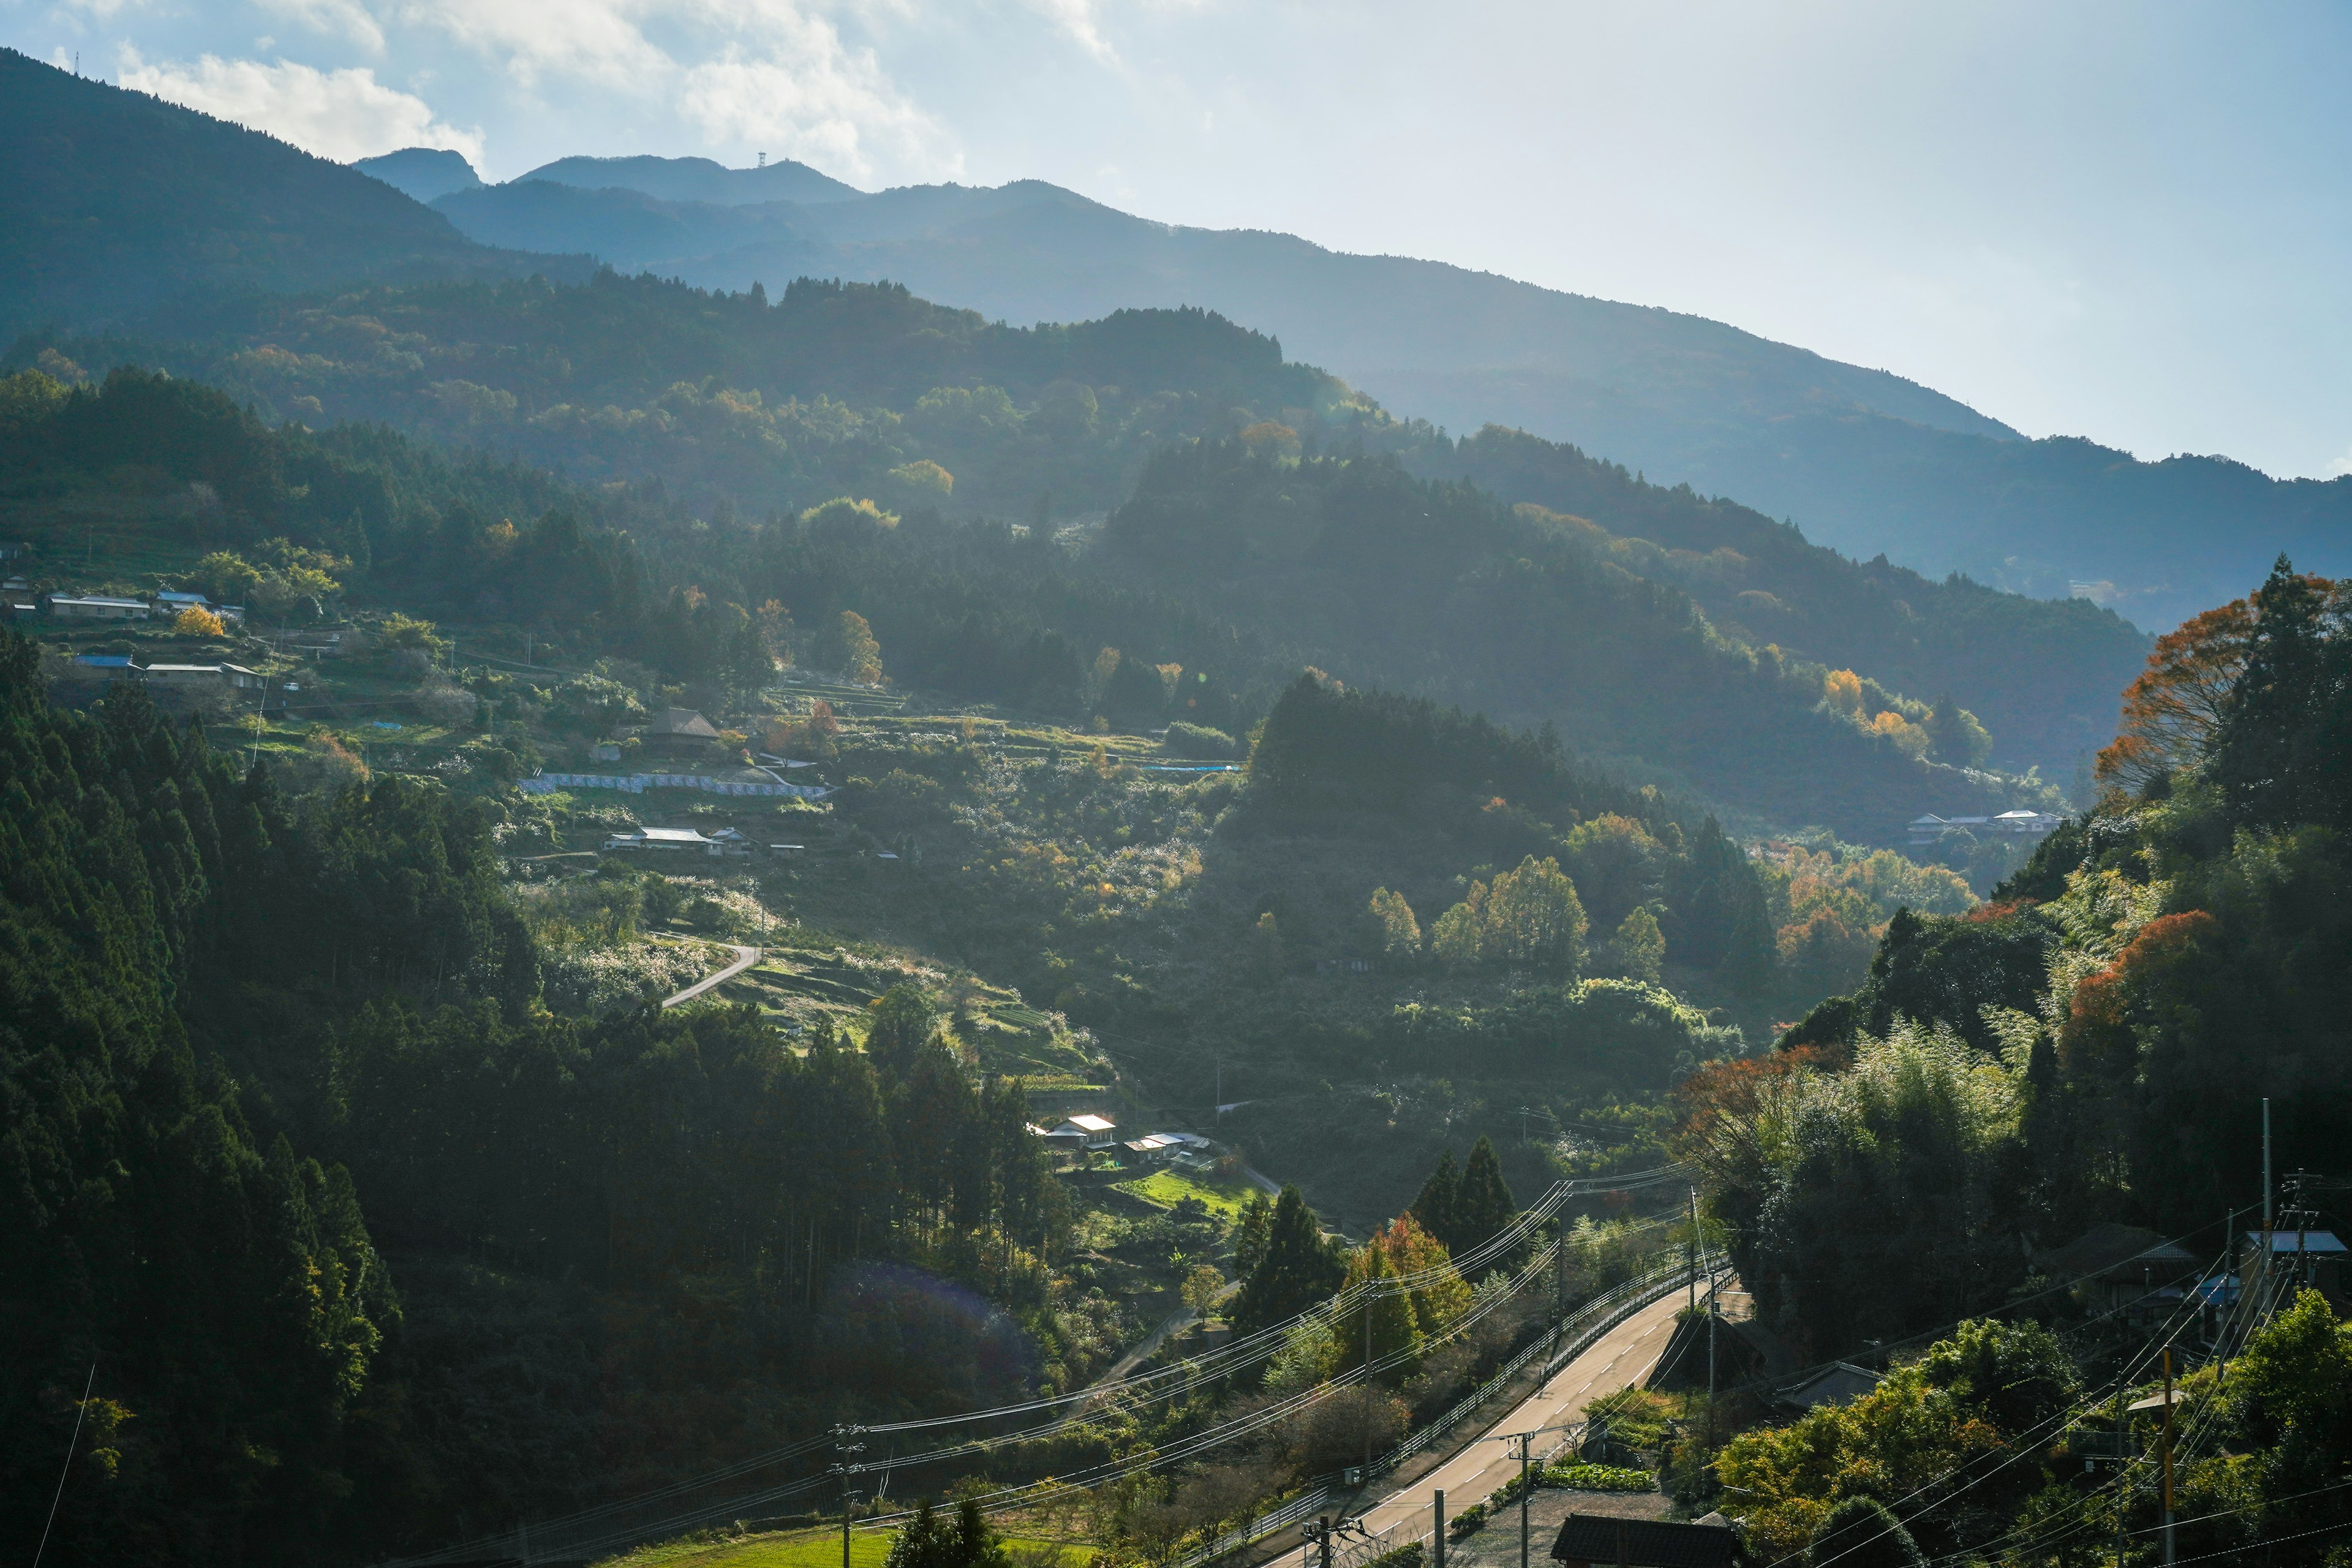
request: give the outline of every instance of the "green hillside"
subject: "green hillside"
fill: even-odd
[[[2116,697],[2146,657],[2149,638],[2116,613],[2084,599],[2028,598],[1959,575],[1933,580],[1884,557],[1856,562],[1807,538],[1803,531],[1728,499],[1646,482],[1621,465],[1494,425],[1454,442],[1416,422],[1393,427],[1389,442],[1415,471],[1435,478],[1466,478],[1496,495],[1590,521],[1612,537],[1593,541],[1614,563],[1687,592],[1723,633],[1758,647],[1772,645],[1811,660],[1865,672],[1897,689],[1930,699],[1955,693],[1983,721],[1994,738],[1991,760],[2017,770],[2036,763],[2063,777],[2114,731]]]
[[[2063,599],[2082,583],[2140,626],[2163,630],[2205,605],[2248,591],[2280,550],[2326,572],[2352,569],[2352,479],[2277,480],[2223,457],[2180,455],[2153,463],[2072,437],[2027,440],[1999,420],[1924,385],[1675,310],[1584,297],[1430,260],[1333,252],[1287,234],[1198,229],[1156,223],[1037,180],[991,187],[911,187],[772,209],[764,237],[736,221],[701,221],[681,205],[654,245],[641,203],[684,194],[665,159],[562,177],[583,187],[559,224],[534,230],[530,196],[517,185],[487,189],[451,216],[471,234],[541,249],[577,243],[612,259],[724,290],[801,274],[900,282],[924,295],[1018,322],[1079,320],[1140,306],[1202,305],[1279,337],[1297,357],[1328,367],[1386,405],[1463,431],[1496,424],[1581,447],[1663,481],[1734,497],[1859,560],[1885,555],[1937,578],[1955,571],[2003,589]],[[599,195],[591,182],[630,187]]]
[[[308,289],[367,278],[510,277],[535,271],[578,276],[579,261],[493,252],[464,237],[444,218],[382,183],[267,136],[146,96],[68,74],[14,50],[0,49],[0,144],[8,150],[9,178],[0,184],[0,336],[47,325],[77,326],[125,320],[183,294]]]
[[[1224,511],[1191,542],[1134,549],[1128,521],[1111,527],[1105,548],[1023,554],[1002,530],[912,528],[856,543],[859,573],[899,573],[897,593],[849,592],[835,570],[819,597],[886,623],[926,678],[966,690],[995,656],[961,659],[941,641],[973,615],[1055,633],[1087,661],[1101,648],[1222,672],[1267,700],[1301,663],[1562,727],[1580,746],[1649,769],[1771,822],[1826,824],[1852,840],[1882,841],[1922,809],[1962,815],[2021,798],[1996,782],[1916,763],[1932,704],[2002,700],[2024,738],[1993,737],[2000,755],[2068,771],[2084,744],[2093,692],[2120,683],[2106,643],[2137,647],[2130,630],[2088,608],[1945,588],[1899,609],[1868,574],[1740,510],[1650,489],[1558,448],[1538,464],[1489,463],[1496,482],[1582,503],[1674,541],[1735,538],[1759,563],[1750,575],[1662,549],[1617,548],[1580,526],[1512,515],[1487,498],[1443,489],[1440,521],[1410,564],[1372,521],[1360,554],[1391,557],[1381,572],[1348,571],[1330,552],[1242,560],[1212,534],[1261,526],[1248,508],[1296,491],[1312,507],[1354,459],[1300,456],[1394,446],[1425,469],[1454,461],[1432,430],[1398,423],[1263,337],[1202,312],[1127,312],[1068,327],[1012,329],[930,305],[897,289],[795,282],[774,302],[606,275],[580,289],[519,284],[356,291],[324,309],[260,300],[214,312],[198,343],[58,339],[54,351],[100,364],[131,357],[226,385],[264,410],[321,426],[339,418],[381,420],[446,440],[490,444],[588,480],[659,480],[667,521],[642,534],[668,584],[696,583],[744,605],[808,596],[770,565],[773,517],[848,493],[912,516],[971,521],[1151,510],[1137,483],[1211,487],[1180,504]],[[1503,584],[1491,568],[1518,556],[1547,564],[1549,634],[1586,638],[1576,679],[1538,640],[1515,644],[1474,623],[1414,653],[1370,628],[1484,621]],[[1818,643],[1739,601],[1749,581],[1782,588],[1794,616],[1848,629]],[[1240,430],[1244,444],[1147,480],[1147,463],[1169,444]],[[1818,714],[1827,674],[1847,662],[1871,679],[1868,712]],[[1990,612],[2025,627],[1999,655],[1931,656],[1967,644],[1968,617]],[[1403,505],[1368,458],[1360,480],[1333,490],[1341,507]],[[1719,725],[1739,763],[1712,765],[1701,755]],[[1895,742],[1843,722],[1896,713]],[[1931,748],[1928,762],[1972,766],[1979,751]],[[2056,673],[2021,681],[2017,665],[2039,651]],[[1812,772],[1815,739],[1853,764]],[[1937,683],[1923,689],[1879,675],[1892,664]],[[1595,621],[1563,613],[1577,595],[1603,608]],[[987,581],[985,605],[944,584]],[[678,506],[731,527],[687,528]],[[1276,602],[1269,563],[1299,605]]]

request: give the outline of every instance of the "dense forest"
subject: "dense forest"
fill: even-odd
[[[1282,458],[1394,451],[1422,478],[1472,480],[1488,494],[1562,515],[1533,518],[1692,606],[1727,641],[1865,676],[1924,706],[1948,699],[1986,719],[1992,762],[2017,772],[2035,763],[2063,781],[2112,728],[2114,693],[2145,656],[2145,638],[2089,602],[2031,600],[1957,581],[1935,584],[1882,562],[1861,566],[1741,506],[1655,485],[1570,448],[1496,428],[1456,444],[1422,422],[1396,420],[1326,374],[1284,360],[1277,342],[1199,311],[1128,310],[1079,325],[1013,329],[881,287],[793,281],[780,293],[706,294],[670,281],[603,274],[585,289],[528,283],[352,291],[328,300],[256,300],[160,317],[138,338],[26,339],[9,363],[28,365],[44,351],[95,371],[127,360],[219,384],[273,419],[383,421],[415,436],[519,455],[584,480],[659,479],[665,496],[714,521],[802,510],[844,493],[962,521],[1097,518],[1128,500],[1149,456],[1172,441],[1248,432],[1252,447]],[[1473,530],[1452,551],[1465,564],[1486,542]]]
[[[433,784],[389,776],[322,800],[281,795],[267,762],[246,771],[124,686],[83,715],[47,707],[30,646],[5,633],[5,1035],[7,1110],[0,1309],[10,1327],[6,1474],[24,1479],[63,1452],[86,1373],[99,1396],[100,1485],[77,1489],[59,1524],[73,1560],[270,1561],[430,1539],[566,1502],[591,1476],[608,1486],[822,1423],[851,1386],[862,1412],[968,1405],[1069,1376],[1063,1360],[1098,1352],[1054,1315],[1043,1261],[1062,1247],[1069,1207],[1043,1166],[1018,1093],[973,1079],[940,1040],[920,994],[894,994],[855,1053],[821,1037],[797,1055],[753,1014],[628,1011],[589,1024],[541,1009],[538,950],[499,879],[489,816]],[[972,1352],[987,1312],[843,1310],[847,1260],[896,1256],[968,1282],[1021,1317],[1031,1352],[1006,1363]],[[38,1488],[10,1482],[7,1529],[38,1534]],[[711,1339],[689,1366],[656,1352],[690,1321]],[[919,1365],[904,1363],[875,1333],[938,1338]],[[634,1328],[599,1321],[618,1292],[633,1300]],[[694,1281],[740,1279],[722,1305]]]
[[[121,321],[168,301],[219,297],[257,289],[316,289],[362,279],[586,275],[586,260],[493,251],[465,238],[446,218],[385,185],[268,135],[58,69],[12,49],[0,49],[0,132],[12,151],[11,176],[0,188],[0,336],[49,325]]]
[[[1106,703],[1121,723],[1198,722],[1231,733],[1248,727],[1302,664],[1491,710],[1524,721],[1554,716],[1579,744],[1770,820],[1826,823],[1847,838],[1885,841],[1918,809],[1981,814],[2039,797],[2032,785],[1979,772],[1982,727],[1953,701],[1934,707],[1846,672],[1727,640],[1681,592],[1626,572],[1576,532],[1530,518],[1472,487],[1413,479],[1391,458],[1286,458],[1262,425],[1153,458],[1094,546],[1070,548],[1042,529],[949,521],[929,505],[901,516],[866,501],[710,524],[653,484],[584,489],[485,457],[453,462],[376,426],[270,427],[211,388],[127,369],[76,389],[37,369],[12,378],[0,438],[20,455],[18,488],[61,517],[78,493],[162,479],[193,487],[173,503],[225,543],[285,536],[350,559],[374,587],[457,618],[522,626],[549,643],[630,655],[704,684],[766,667],[749,630],[752,610],[772,603],[812,628],[856,612],[898,653],[901,677],[978,698],[1060,710]],[[1248,344],[1223,322],[1181,318],[1109,324],[1144,342]],[[1181,704],[1148,672],[1173,666],[1191,672]],[[1282,374],[1278,353],[1265,344],[1261,367]],[[69,525],[50,523],[51,547],[62,549]]]
[[[1823,1347],[1906,1331],[1961,1301],[1991,1305],[2027,1280],[2035,1251],[2053,1249],[2098,1219],[2127,1219],[2168,1233],[2208,1224],[2221,1206],[2259,1198],[2263,1100],[2274,1102],[2280,1168],[2323,1162],[2352,1134],[2352,1080],[2347,1074],[2340,853],[2347,797],[2340,751],[2352,729],[2352,649],[2340,588],[2281,563],[2258,593],[2164,639],[2129,697],[2125,731],[2102,758],[2106,792],[2098,807],[2051,836],[1987,903],[1959,917],[1897,916],[1858,991],[1817,1005],[1765,1059],[1722,1068],[1685,1091],[1696,1109],[1689,1152],[1706,1163],[1759,1300]]]

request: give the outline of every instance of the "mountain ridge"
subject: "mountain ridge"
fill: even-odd
[[[698,246],[690,213],[664,253],[633,246],[616,216],[637,204],[607,194],[616,221],[599,236],[590,201],[562,234],[621,265],[729,290],[801,274],[901,282],[919,294],[1008,321],[1083,321],[1122,308],[1198,304],[1278,337],[1293,358],[1322,365],[1373,396],[1459,431],[1495,424],[1574,444],[1670,484],[1681,481],[1801,524],[1810,537],[1863,561],[1883,553],[1931,576],[1956,574],[2038,597],[2085,596],[2157,629],[2248,589],[2281,550],[2323,572],[2352,572],[2352,482],[2279,480],[2207,458],[2148,463],[2071,436],[2034,439],[1927,386],[1668,308],[1596,300],[1430,260],[1339,253],[1279,231],[1193,229],[1138,217],[1040,180],[993,187],[908,186],[800,210],[787,242],[747,241],[710,219]],[[520,199],[509,185],[478,192],[457,219],[462,228]],[[533,231],[512,224],[483,235],[520,244]]]
[[[120,320],[184,294],[254,289],[299,290],[363,279],[583,275],[583,258],[490,251],[465,237],[444,217],[375,178],[255,132],[142,93],[77,77],[11,49],[0,48],[0,144],[11,150],[12,177],[0,183],[0,339],[47,324],[79,326]]]

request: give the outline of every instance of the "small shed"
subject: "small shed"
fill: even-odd
[[[1881,1382],[1881,1375],[1868,1368],[1838,1361],[1796,1383],[1776,1391],[1772,1402],[1787,1409],[1802,1413],[1828,1405],[1847,1403],[1873,1391]]]
[[[2347,1298],[2347,1246],[2329,1230],[2277,1228],[2270,1231],[2268,1267],[2287,1276],[2303,1279],[2319,1290],[2340,1313],[2352,1304]],[[2264,1270],[2263,1231],[2249,1231],[2244,1237],[2241,1274],[2257,1280]]]
[[[671,754],[699,755],[719,741],[719,731],[699,711],[672,708],[656,714],[644,731],[644,744],[648,750]]]
[[[1727,1525],[1675,1522],[1570,1512],[1550,1552],[1554,1560],[1568,1568],[1728,1568],[1744,1561],[1738,1532]]]
[[[2097,1311],[2121,1310],[2173,1287],[2188,1285],[2201,1273],[2201,1261],[2185,1249],[2144,1227],[2110,1223],[2096,1226],[2061,1247],[2033,1256],[2034,1268],[2054,1281],[2075,1280],[2075,1299]]]

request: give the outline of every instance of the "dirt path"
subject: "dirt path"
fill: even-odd
[[[730,943],[735,961],[726,967],[665,999],[661,1005],[664,1008],[673,1007],[701,995],[751,968],[760,961],[762,953],[761,948]]]

